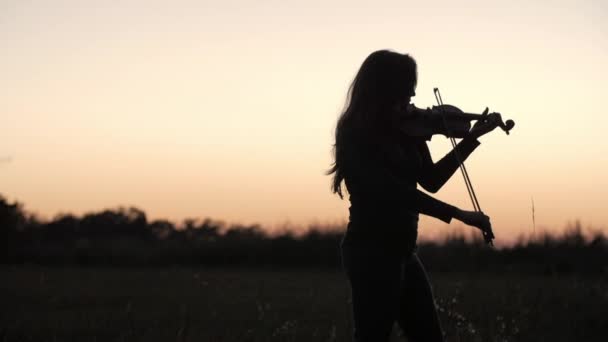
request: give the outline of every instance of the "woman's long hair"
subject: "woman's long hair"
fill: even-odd
[[[395,105],[400,104],[408,93],[415,88],[417,80],[417,68],[415,60],[409,55],[386,50],[379,50],[370,54],[362,64],[348,90],[345,106],[338,120],[335,132],[335,141],[333,148],[334,162],[326,174],[329,175],[334,174],[331,188],[333,193],[337,193],[343,199],[341,184],[345,177],[343,162],[344,147],[349,146],[346,129],[356,133],[348,137],[356,136],[360,138],[372,141],[380,141],[391,125],[391,112]]]

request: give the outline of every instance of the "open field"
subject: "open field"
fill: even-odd
[[[349,341],[351,328],[348,298],[348,284],[343,274],[331,271],[176,268],[53,268],[33,266],[1,266],[0,271],[0,341]],[[608,279],[596,277],[469,274],[450,274],[430,273],[448,341],[607,341],[608,335]],[[393,341],[399,341],[396,328]]]

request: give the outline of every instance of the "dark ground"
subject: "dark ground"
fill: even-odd
[[[90,268],[23,266],[1,266],[0,271],[0,341],[349,341],[351,329],[347,281],[342,273],[334,271],[213,268]],[[489,274],[446,273],[430,272],[443,325],[449,341],[608,341],[608,280],[605,276]],[[396,328],[393,341],[399,341]]]

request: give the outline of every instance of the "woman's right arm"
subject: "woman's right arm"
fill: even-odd
[[[477,228],[483,232],[487,232],[493,236],[490,220],[490,218],[482,212],[462,210],[456,207],[436,199],[416,189],[415,200],[417,211],[420,213],[437,218],[447,223],[450,223],[451,219],[454,218],[466,224]]]
[[[397,198],[408,197],[411,207],[406,208],[425,215],[434,217],[448,223],[454,218],[468,225],[474,226],[483,231],[490,230],[491,228],[489,217],[479,212],[469,211],[465,211],[437,199],[402,181],[380,160],[379,156],[364,146],[359,146],[358,150],[351,147],[345,155],[345,166],[349,171],[349,177],[353,185],[358,187],[361,186],[366,187],[364,191],[370,194],[392,194]]]

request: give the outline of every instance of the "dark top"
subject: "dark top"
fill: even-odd
[[[350,195],[349,222],[348,232],[363,239],[379,239],[383,241],[399,241],[416,239],[418,217],[419,213],[435,217],[449,224],[457,208],[434,198],[417,189],[417,183],[428,191],[436,193],[459,167],[458,158],[453,150],[436,163],[433,162],[425,138],[400,136],[396,138],[386,137],[387,143],[374,143],[362,136],[346,130],[341,159],[345,177],[345,184]],[[465,138],[459,142],[456,148],[463,162],[480,143],[476,140]]]

